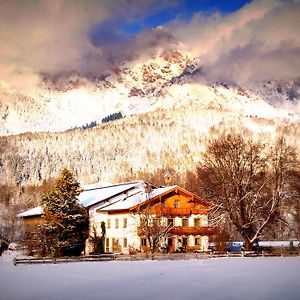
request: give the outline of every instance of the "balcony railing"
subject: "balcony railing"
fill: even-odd
[[[213,227],[195,226],[175,226],[177,227],[173,227],[168,230],[168,233],[176,235],[211,235],[217,233],[218,229],[217,227]],[[143,230],[140,227],[137,228],[137,233],[139,236],[143,236],[144,234]],[[155,228],[153,228],[153,232],[155,232]]]
[[[189,216],[192,214],[207,214],[207,210],[202,208],[191,208],[193,209],[187,208],[156,208],[152,210],[154,214],[161,214],[164,216],[169,216],[173,217],[178,216]]]
[[[216,233],[217,232],[217,228],[215,227],[200,227],[202,226],[196,227],[187,226],[184,226],[180,227],[174,227],[170,229],[169,233],[177,235],[211,235]]]

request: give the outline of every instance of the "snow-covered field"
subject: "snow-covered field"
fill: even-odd
[[[161,299],[168,300],[179,299],[183,300],[188,299],[240,299],[245,300],[249,299],[292,300],[300,299],[300,257],[280,258],[232,258],[193,260],[124,262],[126,261],[71,263],[52,265],[23,265],[13,266],[10,257],[6,256],[0,258],[0,299],[2,300],[67,299],[77,300],[132,299]]]

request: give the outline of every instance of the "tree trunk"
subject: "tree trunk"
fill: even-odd
[[[251,251],[253,246],[253,242],[250,241],[248,237],[249,236],[247,236],[243,234],[242,233],[243,240],[244,238],[245,246],[245,250],[247,251]]]

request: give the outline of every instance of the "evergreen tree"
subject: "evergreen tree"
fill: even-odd
[[[82,190],[79,183],[75,179],[75,175],[66,168],[61,171],[60,177],[56,181],[53,189],[42,196],[42,204],[44,212],[45,223],[41,229],[42,235],[44,238],[44,247],[46,247],[46,252],[50,253],[55,256],[58,256],[67,254],[66,250],[75,247],[79,248],[81,251],[84,247],[85,241],[88,230],[88,214],[85,208],[78,203],[78,197]]]

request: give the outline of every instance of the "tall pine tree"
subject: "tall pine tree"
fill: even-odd
[[[88,214],[85,208],[79,204],[78,197],[82,190],[73,173],[65,167],[56,181],[53,189],[42,196],[42,205],[44,212],[45,223],[41,229],[44,240],[44,244],[47,252],[54,256],[75,254],[75,251],[70,251],[73,247],[73,250],[77,249],[80,253],[84,246],[88,231]]]

